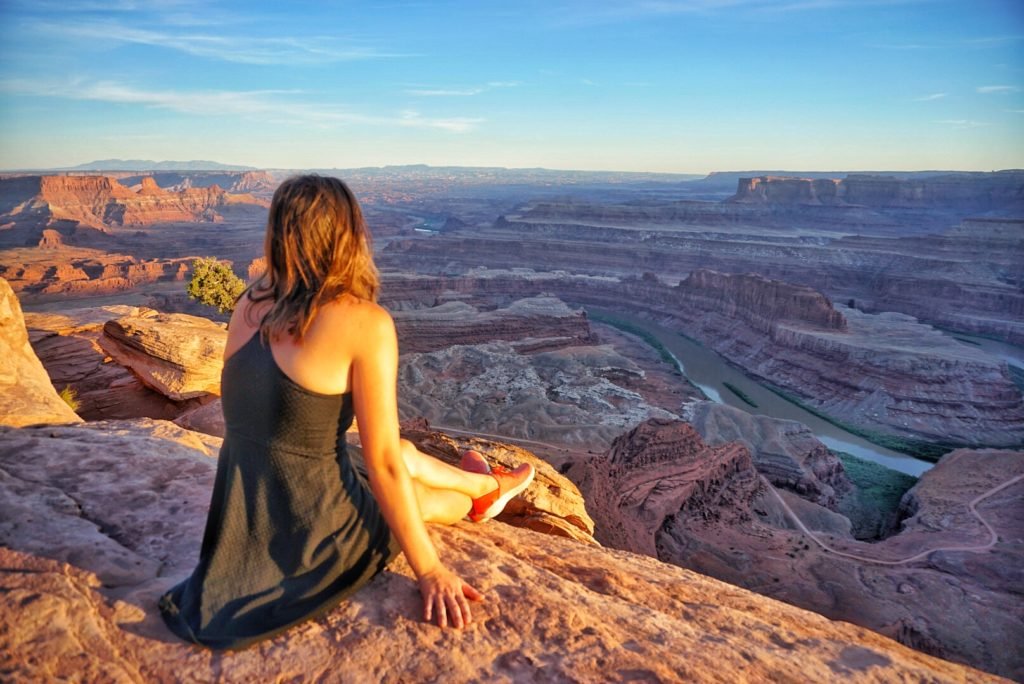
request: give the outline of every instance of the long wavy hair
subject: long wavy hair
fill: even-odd
[[[266,270],[244,293],[253,302],[272,300],[272,305],[260,324],[261,335],[266,342],[287,335],[298,341],[302,339],[321,306],[347,293],[364,300],[375,301],[379,287],[378,273],[372,259],[371,239],[359,204],[347,186],[338,178],[303,175],[287,179],[276,190],[270,207],[264,246]]]

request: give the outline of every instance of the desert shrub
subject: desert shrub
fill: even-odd
[[[198,301],[203,304],[217,308],[219,313],[232,312],[236,301],[246,287],[244,281],[235,274],[228,265],[211,257],[196,259],[193,263],[193,273],[187,287],[187,293],[189,297]]]
[[[59,393],[60,398],[72,409],[70,410],[77,412],[80,407],[80,403],[78,400],[76,390],[67,384]]]

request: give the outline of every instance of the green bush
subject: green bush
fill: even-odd
[[[235,274],[228,265],[211,257],[196,259],[193,263],[193,272],[192,277],[187,287],[187,293],[189,297],[198,301],[203,304],[217,308],[219,313],[232,312],[236,301],[246,287],[244,281]]]
[[[75,389],[68,385],[67,384],[59,393],[60,398],[70,407],[72,411],[77,412],[80,407],[80,403],[77,398],[77,393]]]

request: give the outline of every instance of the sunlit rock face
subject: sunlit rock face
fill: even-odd
[[[100,307],[66,309],[59,312],[32,312],[24,314],[31,344],[55,386],[72,388],[79,406],[78,413],[87,420],[111,419],[141,417],[172,419],[199,406],[205,398],[176,401],[142,383],[130,369],[114,360],[99,344],[105,323],[112,320],[156,314],[143,307],[111,305]]]
[[[142,178],[137,191],[123,185],[114,177],[94,175],[85,176],[55,175],[51,176],[28,176],[0,180],[0,213],[10,215],[17,221],[32,216],[43,221],[71,221],[101,229],[112,226],[141,226],[167,222],[222,221],[219,210],[232,204],[247,204],[266,206],[266,202],[245,194],[232,194],[215,185],[204,188],[188,188],[175,191],[162,189],[151,176]]]
[[[220,377],[227,334],[226,325],[186,314],[162,314],[148,309],[142,315],[125,317],[105,322],[99,344],[118,363],[131,369],[142,383],[175,401],[220,394]]]
[[[20,426],[41,423],[58,423],[79,422],[82,420],[57,393],[46,371],[31,347],[19,301],[6,280],[0,278],[0,425]]]
[[[713,681],[751,679],[994,681],[991,676],[917,652],[865,629],[828,619],[654,559],[495,522],[430,528],[445,564],[487,596],[473,607],[474,622],[461,632],[444,632],[422,621],[422,605],[409,565],[401,558],[355,596],[323,616],[241,652],[215,653],[180,642],[166,630],[155,607],[158,596],[189,573],[197,559],[214,474],[216,442],[161,421],[136,420],[42,429],[0,429],[0,564],[0,646],[4,673],[18,681],[136,679],[141,671],[149,681],[261,681],[288,678],[378,682],[498,679]]]

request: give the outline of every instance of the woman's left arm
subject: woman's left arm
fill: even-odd
[[[371,304],[372,310],[365,318],[352,362],[352,388],[357,421],[371,488],[384,516],[418,579],[424,603],[424,618],[429,621],[435,616],[439,625],[461,627],[472,619],[467,598],[480,599],[481,595],[442,564],[423,521],[412,480],[402,458],[398,425],[397,390],[398,346],[393,322],[386,310]]]

